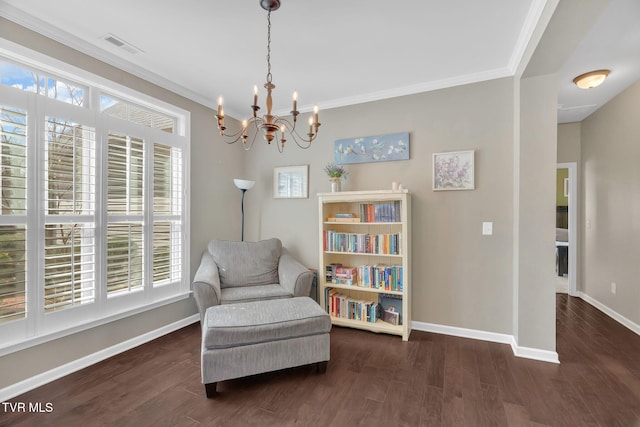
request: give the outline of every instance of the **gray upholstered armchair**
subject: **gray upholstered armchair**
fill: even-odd
[[[202,256],[201,263],[194,276],[193,289],[202,323],[207,308],[215,305],[299,296],[309,296],[313,278],[313,273],[294,258],[283,248],[280,239],[273,238],[257,242],[244,242],[215,240],[211,241]]]

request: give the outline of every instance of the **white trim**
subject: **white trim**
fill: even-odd
[[[48,383],[102,361],[182,328],[197,322],[200,320],[199,313],[188,317],[130,339],[68,363],[19,382],[0,390],[0,402],[6,401]]]
[[[568,231],[569,236],[568,263],[568,294],[572,296],[577,296],[577,265],[578,237],[579,229],[577,221],[577,213],[579,201],[577,167],[577,162],[570,162],[566,163],[557,163],[557,169],[568,169],[568,177],[569,181],[568,186],[569,201],[568,222],[569,226]]]
[[[514,338],[514,342],[512,344],[512,348],[515,356],[545,362],[558,364],[560,363],[559,358],[557,352],[527,347],[522,346],[518,346]]]
[[[537,27],[541,20],[544,9],[548,0],[536,0],[532,2],[517,40],[510,59],[508,67],[512,76],[516,74],[519,65],[523,58],[524,58],[527,47],[532,39]]]
[[[100,318],[95,320],[80,324],[74,327],[69,327],[23,340],[11,343],[6,343],[6,346],[0,347],[0,357],[22,350],[70,335],[103,325],[160,307],[189,298],[192,292],[189,292],[157,301]]]
[[[322,110],[323,110],[365,103],[437,90],[498,79],[513,76],[511,70],[506,67],[471,74],[456,76],[436,81],[432,81],[401,87],[392,88],[374,92],[366,93],[354,96],[336,99],[316,104]],[[312,105],[298,107],[299,112],[307,112],[312,110]],[[288,115],[289,111],[281,110],[273,113],[277,115]],[[224,110],[234,117],[242,117],[242,114],[236,115],[237,112]],[[209,107],[214,108],[211,105],[203,104]]]
[[[577,296],[585,301],[590,304],[621,324],[635,333],[640,335],[640,325],[623,316],[594,298],[580,291],[576,291]]]
[[[530,359],[552,363],[559,363],[557,352],[533,348],[518,346],[517,341],[513,335],[449,326],[422,322],[412,321],[412,329],[421,331],[448,335],[485,341],[511,345],[514,356]]]
[[[182,170],[185,182],[189,183],[190,123],[190,112],[127,87],[7,40],[0,38],[0,56],[6,56],[9,61],[75,82],[88,86],[91,103],[83,108],[52,100],[33,93],[23,93],[19,89],[1,86],[0,93],[9,94],[9,98],[18,100],[16,107],[26,110],[30,117],[27,135],[43,135],[44,118],[48,116],[61,117],[82,123],[95,129],[97,146],[103,150],[96,150],[96,206],[106,207],[106,146],[104,142],[108,132],[123,132],[122,128],[131,130],[133,135],[141,135],[146,139],[182,149],[184,166]],[[46,184],[44,178],[45,148],[34,141],[29,140],[28,145],[29,186],[34,187],[28,193],[29,212],[27,216],[27,229],[36,230],[29,238],[27,259],[31,262],[28,272],[27,312],[24,320],[14,324],[0,324],[0,332],[11,331],[0,344],[0,356],[163,305],[189,297],[190,293],[187,271],[183,271],[183,279],[176,285],[149,287],[144,294],[132,295],[127,299],[107,299],[101,288],[97,286],[95,304],[89,304],[51,313],[44,313],[42,288],[33,284],[43,283],[44,259],[44,250],[41,225],[50,222],[43,207]],[[169,133],[109,117],[98,112],[97,94],[104,90],[123,100],[176,118],[176,133]],[[107,215],[98,208],[94,217],[74,217],[76,221],[84,219],[95,223],[96,239],[95,254],[96,282],[106,284],[106,253],[104,253]],[[189,231],[189,208],[188,189],[184,190],[181,221],[184,232],[182,245],[185,249],[181,258],[182,265],[188,265]],[[146,179],[147,189],[144,194],[152,195],[153,179]],[[152,212],[148,211],[146,216],[140,215],[140,220],[148,224]],[[146,158],[146,178],[153,172]],[[151,206],[151,200],[148,196],[145,206]],[[87,323],[78,325],[78,320]]]

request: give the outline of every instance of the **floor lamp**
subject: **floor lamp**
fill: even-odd
[[[241,207],[242,219],[242,228],[241,241],[244,241],[244,199],[245,193],[255,185],[255,181],[246,180],[240,179],[233,179],[234,183],[236,187],[240,189],[242,193]]]

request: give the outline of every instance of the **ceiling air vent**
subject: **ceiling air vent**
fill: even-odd
[[[111,44],[132,54],[145,53],[140,49],[118,37],[110,33],[109,33],[102,37],[106,41]]]

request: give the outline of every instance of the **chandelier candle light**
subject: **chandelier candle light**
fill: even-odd
[[[296,132],[297,117],[300,113],[297,109],[297,92],[293,92],[293,107],[290,113],[292,117],[293,123],[286,119],[272,114],[272,91],[275,87],[272,80],[270,57],[271,31],[271,22],[270,18],[271,12],[277,10],[280,6],[280,0],[260,0],[261,7],[267,11],[268,30],[267,45],[267,75],[264,87],[267,91],[266,104],[267,113],[260,118],[257,114],[260,109],[258,105],[258,88],[254,85],[254,92],[252,110],[252,117],[242,122],[242,128],[233,134],[227,134],[224,121],[223,100],[221,95],[218,101],[217,118],[218,128],[221,136],[229,138],[227,144],[232,144],[241,139],[245,150],[251,149],[259,131],[263,132],[265,140],[270,144],[275,140],[279,152],[283,152],[286,140],[285,131],[289,134],[297,145],[301,148],[306,149],[310,147],[312,142],[317,136],[320,124],[318,120],[318,107],[314,105],[313,114],[309,119],[309,131],[306,139]],[[248,143],[249,135],[248,130],[251,126],[253,134]]]

